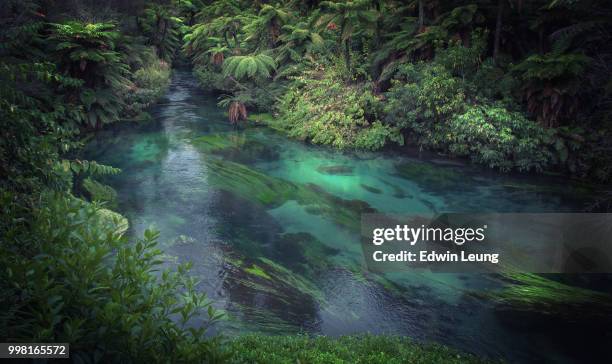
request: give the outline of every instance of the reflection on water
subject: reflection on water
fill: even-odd
[[[238,130],[229,125],[222,111],[215,106],[215,98],[198,90],[190,74],[178,72],[166,99],[151,111],[154,121],[142,126],[121,126],[100,134],[87,148],[86,157],[121,168],[124,172],[106,181],[119,191],[121,212],[130,219],[133,234],[139,235],[150,225],[160,230],[168,263],[190,260],[194,263],[193,273],[202,279],[201,287],[230,318],[217,328],[225,333],[255,331],[275,334],[305,332],[335,335],[364,332],[405,334],[418,339],[440,342],[483,355],[523,361],[559,353],[560,360],[564,351],[547,334],[509,328],[500,322],[491,303],[474,294],[499,288],[502,283],[481,275],[427,274],[401,274],[375,275],[365,271],[358,236],[359,217],[362,212],[431,213],[443,211],[500,212],[577,211],[583,204],[579,190],[561,183],[506,176],[457,165],[441,160],[421,160],[388,153],[342,152],[289,140],[265,128],[254,127]]]

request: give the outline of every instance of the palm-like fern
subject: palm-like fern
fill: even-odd
[[[139,20],[139,24],[144,34],[149,38],[149,44],[155,46],[159,57],[167,62],[171,62],[174,58],[177,50],[180,44],[180,28],[182,24],[182,20],[172,14],[171,9],[165,6],[155,4],[145,9],[143,16]]]
[[[339,28],[340,32],[340,40],[344,45],[344,56],[346,65],[349,71],[351,67],[350,63],[351,41],[353,36],[357,33],[366,29],[370,29],[377,22],[377,13],[372,7],[372,2],[369,0],[357,0],[353,1],[341,2],[323,1],[320,6],[327,9],[327,13],[322,15],[320,21],[329,29]]]
[[[544,126],[551,127],[559,126],[559,121],[571,119],[577,110],[578,104],[577,94],[581,85],[580,78],[589,62],[589,58],[581,54],[562,54],[550,53],[545,55],[532,55],[515,67],[514,71],[519,73],[521,77],[525,82],[523,89],[528,109]]]
[[[245,26],[245,30],[248,35],[246,40],[256,44],[257,45],[265,46],[266,45],[271,48],[275,47],[279,39],[281,28],[290,19],[290,14],[288,10],[277,4],[277,5],[264,4],[259,12],[257,17],[253,18],[253,21]]]
[[[280,41],[282,44],[278,49],[278,55],[276,58],[277,63],[281,64],[290,61],[297,62],[301,60],[304,55],[310,55],[318,48],[322,47],[325,41],[320,32],[316,27],[314,23],[316,19],[309,22],[299,22],[296,24],[288,24],[282,27],[284,33],[280,37]]]
[[[122,95],[133,83],[126,77],[129,73],[129,67],[123,59],[123,55],[115,50],[115,44],[121,35],[116,31],[113,23],[94,23],[68,22],[61,24],[52,24],[52,32],[47,38],[50,42],[60,70],[70,77],[81,80],[81,83],[70,88],[67,95],[69,102],[78,102],[83,105],[86,113],[83,121],[91,127],[97,127],[117,120],[123,107]]]
[[[223,71],[226,76],[229,76],[239,80],[245,77],[252,78],[265,78],[270,77],[271,72],[276,69],[276,63],[272,57],[264,54],[255,54],[257,55],[235,56],[227,58],[223,64]]]

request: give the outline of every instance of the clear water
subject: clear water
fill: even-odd
[[[226,335],[250,331],[277,334],[305,332],[332,335],[370,332],[408,335],[418,340],[438,342],[481,355],[513,361],[572,360],[562,339],[556,340],[547,330],[526,330],[508,326],[500,321],[493,304],[472,294],[501,288],[502,283],[483,275],[429,274],[424,273],[375,275],[365,270],[357,232],[349,221],[364,206],[383,212],[437,212],[441,211],[502,212],[579,211],[587,202],[581,190],[566,183],[540,179],[506,176],[437,159],[412,158],[396,153],[348,153],[291,140],[264,127],[248,127],[237,130],[228,123],[223,111],[216,107],[216,98],[200,91],[189,73],[177,72],[167,97],[151,110],[154,121],[142,126],[125,125],[100,133],[86,148],[85,157],[121,168],[124,172],[106,181],[118,191],[120,211],[130,219],[132,235],[140,236],[145,228],[153,226],[160,230],[167,263],[193,261],[193,273],[202,280],[200,287],[229,316],[215,328]],[[201,137],[217,135],[227,144],[223,150],[212,151]],[[287,193],[285,188],[303,191]]]

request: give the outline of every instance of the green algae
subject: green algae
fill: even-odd
[[[313,282],[298,274],[297,274],[278,263],[266,258],[262,257],[258,260],[266,265],[270,271],[275,276],[276,280],[286,287],[291,287],[296,290],[320,303],[324,302],[324,296],[321,290]]]
[[[386,185],[392,188],[394,192],[393,191],[393,196],[399,199],[411,198],[415,197],[405,191],[400,187],[383,179],[380,179],[381,182]]]
[[[460,187],[464,189],[474,189],[473,185],[470,180],[460,169],[446,166],[437,166],[432,164],[415,162],[410,162],[400,163],[395,165],[395,172],[397,176],[410,180],[429,190],[441,190],[456,189]]]
[[[318,173],[329,175],[350,176],[353,175],[354,169],[354,167],[345,165],[333,165],[329,166],[320,166],[316,169]]]
[[[364,184],[360,184],[361,188],[362,188],[367,191],[371,193],[377,194],[381,194],[382,192],[383,191],[375,187]]]
[[[233,139],[233,140],[229,137],[229,133],[225,134],[207,134],[193,139],[192,143],[202,150],[208,152],[213,153],[227,148],[234,147],[239,147],[244,144],[244,141],[240,141],[239,139]]]
[[[279,236],[272,245],[272,252],[271,256],[278,261],[287,262],[288,267],[304,273],[312,278],[312,272],[319,271],[329,268],[331,265],[329,258],[339,253],[339,250],[328,247],[312,235],[308,233],[301,232],[299,233],[286,233]]]
[[[169,140],[162,135],[157,135],[146,135],[140,138],[138,142],[132,145],[129,158],[135,162],[150,162],[159,161],[167,151],[169,147]]]
[[[250,268],[246,268],[243,270],[248,273],[268,280],[272,279],[266,272],[262,270],[262,268],[255,264],[253,264]]]
[[[519,315],[523,314],[553,317],[560,319],[567,323],[584,321],[585,317],[596,318],[600,323],[612,321],[612,295],[584,288],[569,285],[537,274],[527,273],[508,272],[501,274],[508,285],[503,290],[484,295],[496,303],[498,312]]]
[[[212,158],[207,160],[209,182],[217,188],[227,191],[247,200],[272,208],[277,207],[290,200],[296,200],[300,205],[308,206],[311,213],[322,215],[341,225],[355,230],[359,230],[361,214],[366,213],[372,213],[376,211],[365,202],[357,200],[346,200],[338,197],[313,184],[298,184],[268,175],[238,163]]]
[[[244,163],[251,163],[260,160],[274,160],[279,158],[279,154],[274,146],[260,142],[247,139],[246,133],[227,133],[208,134],[193,139],[191,143],[200,150],[208,154],[213,154],[220,157],[237,162]]]

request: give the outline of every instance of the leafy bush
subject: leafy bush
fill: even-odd
[[[479,29],[471,34],[471,39],[468,47],[459,40],[451,40],[447,46],[437,49],[435,62],[443,66],[455,76],[465,79],[469,79],[473,77],[477,71],[482,61],[483,56],[487,46],[487,32]]]
[[[552,162],[552,156],[548,148],[550,136],[544,129],[535,123],[526,119],[522,114],[508,110],[500,104],[481,103],[477,104],[470,103],[466,96],[465,83],[450,73],[446,67],[436,63],[422,64],[406,64],[399,69],[393,86],[387,94],[386,113],[386,121],[401,128],[420,145],[445,152],[455,156],[469,157],[475,162],[504,171],[516,169],[523,171],[533,170],[542,171]]]
[[[134,84],[127,96],[126,106],[126,112],[132,115],[136,115],[164,95],[168,88],[170,83],[171,72],[170,65],[164,61],[155,57],[149,63],[144,65],[133,73]]]
[[[156,249],[158,232],[146,230],[143,238],[131,244],[122,234],[127,227],[125,220],[117,214],[61,193],[43,193],[40,202],[30,214],[11,202],[11,193],[1,193],[2,204],[0,232],[3,238],[0,247],[0,288],[3,292],[0,303],[4,309],[0,315],[0,337],[5,341],[10,340],[40,342],[70,342],[72,360],[114,362],[200,362],[214,358],[216,343],[204,337],[208,324],[204,324],[196,328],[190,325],[192,319],[207,313],[210,324],[220,316],[201,293],[196,290],[196,281],[186,275],[188,266],[180,265],[177,270],[158,270],[162,263],[160,250]]]
[[[379,120],[381,109],[380,101],[365,84],[347,86],[332,72],[321,75],[312,74],[298,79],[300,83],[293,86],[287,91],[280,104],[280,117],[284,122],[283,127],[291,136],[310,141],[316,144],[327,144],[340,148],[351,148],[356,147],[374,150],[382,147],[389,142],[404,143],[397,129],[383,124]]]
[[[418,64],[406,64],[401,66],[396,77],[393,81],[393,86],[386,95],[386,102],[384,108],[386,114],[385,121],[390,124],[402,128],[408,128],[415,132],[420,144],[430,144],[436,145],[425,140],[431,139],[431,133],[436,123],[442,123],[454,114],[462,112],[466,101],[466,96],[459,80],[453,77],[443,66],[433,63],[428,64],[420,63]]]
[[[84,179],[82,184],[84,189],[89,195],[90,201],[95,201],[104,202],[106,208],[115,209],[117,206],[117,192],[111,187],[107,185],[101,183],[95,180],[90,177]]]
[[[199,85],[206,90],[224,90],[231,89],[232,87],[229,82],[223,74],[220,69],[214,69],[220,67],[216,67],[207,65],[196,65],[193,72],[198,81]]]
[[[551,154],[547,148],[548,133],[540,126],[534,122],[526,119],[522,114],[509,111],[503,107],[494,105],[469,106],[464,113],[455,115],[447,123],[439,135],[443,136],[446,148],[452,155],[469,157],[475,162],[504,171],[515,169],[522,171],[536,170],[541,172],[551,163]]]

